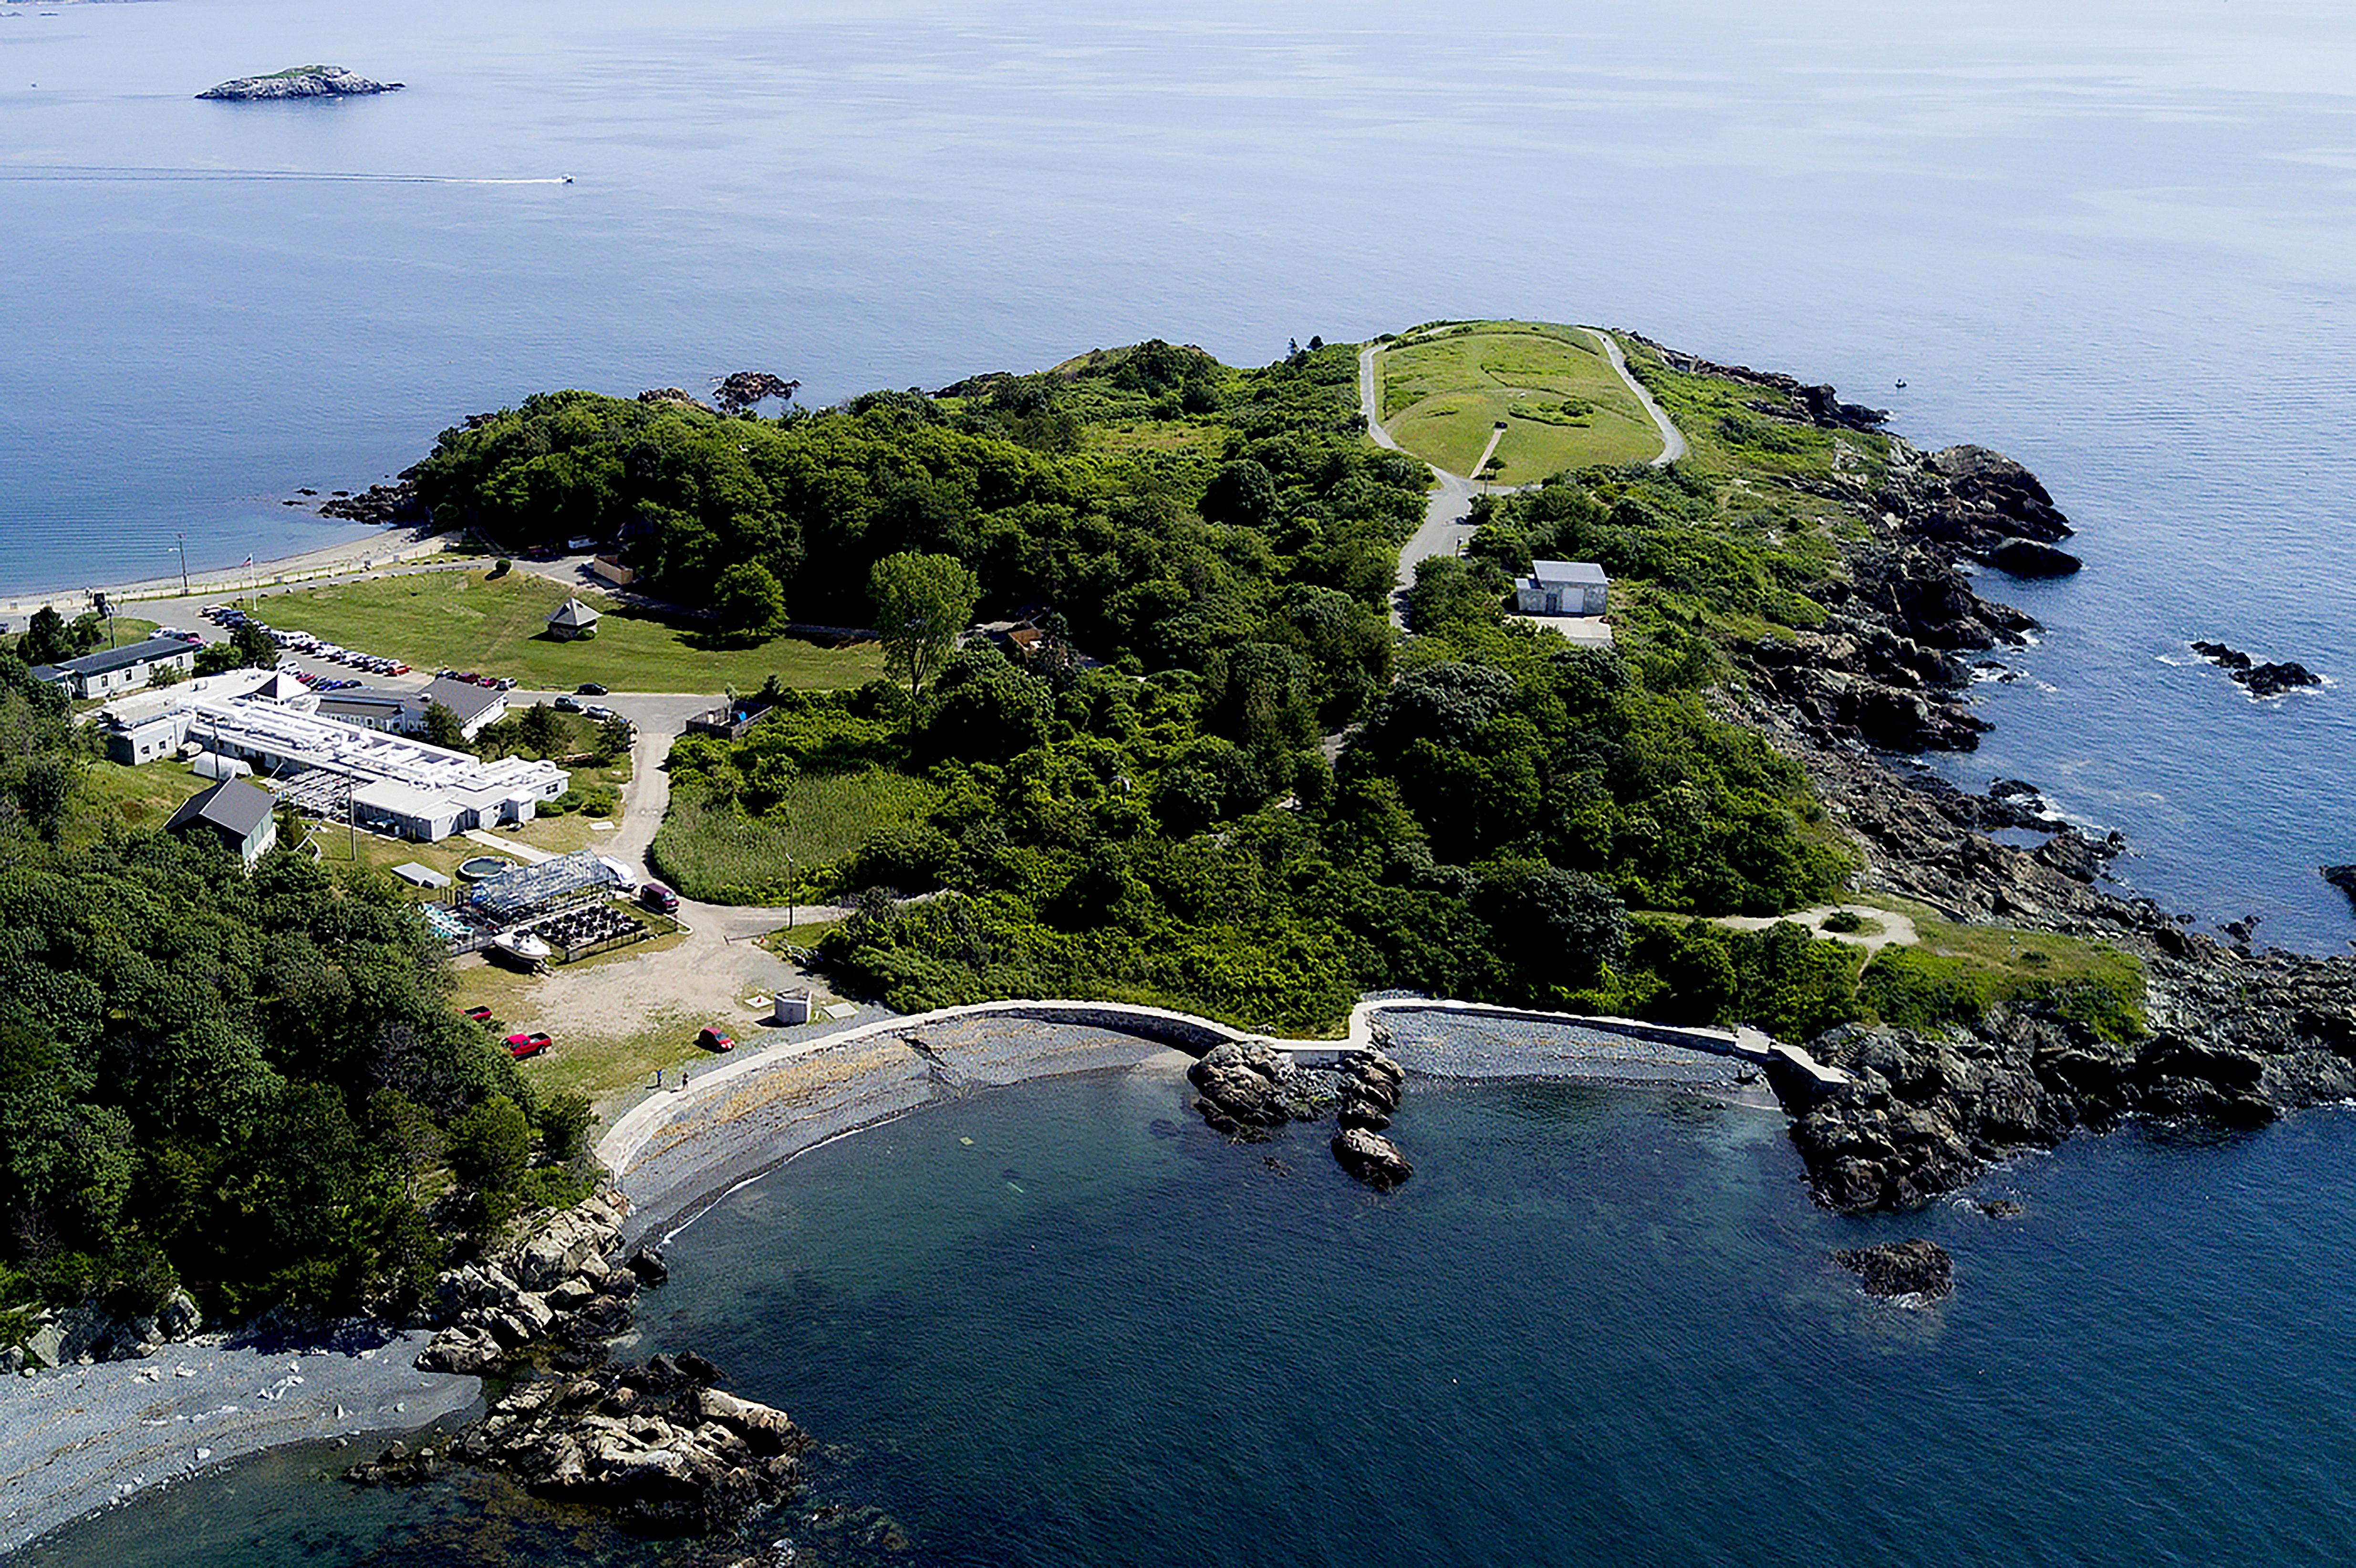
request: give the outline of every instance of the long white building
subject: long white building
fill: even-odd
[[[250,694],[196,693],[141,716],[113,716],[105,741],[113,760],[134,764],[178,754],[191,744],[204,752],[245,763],[260,779],[287,778],[318,769],[349,781],[350,813],[359,825],[412,839],[433,841],[466,829],[530,820],[539,804],[562,794],[570,784],[567,772],[551,762],[513,758],[487,761],[407,736],[368,730],[310,711],[309,692],[281,701],[264,692],[283,688],[275,685]]]

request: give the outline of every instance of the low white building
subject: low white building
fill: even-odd
[[[531,820],[539,804],[562,795],[570,784],[569,773],[553,763],[509,757],[491,762],[402,735],[366,730],[299,707],[258,697],[196,694],[145,718],[120,722],[106,737],[111,755],[128,763],[153,761],[192,746],[204,753],[245,763],[262,777],[283,778],[316,770],[350,780],[353,820],[363,826],[428,842],[466,829]]]
[[[155,635],[136,643],[70,659],[56,665],[35,666],[30,673],[35,678],[58,687],[76,700],[112,696],[146,687],[159,669],[185,677],[193,671],[197,645],[174,636]]]
[[[1602,568],[1594,562],[1536,560],[1530,575],[1515,581],[1516,610],[1522,614],[1553,616],[1596,616],[1607,613],[1609,580]]]

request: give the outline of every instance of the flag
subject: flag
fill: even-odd
[[[241,564],[243,568],[252,568],[254,564],[254,557],[250,554],[245,559]]]

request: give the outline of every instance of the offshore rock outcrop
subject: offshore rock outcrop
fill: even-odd
[[[293,69],[266,76],[242,78],[225,82],[195,95],[200,100],[254,101],[370,95],[398,91],[405,84],[379,82],[359,76],[342,66],[318,65]]]
[[[1384,1191],[1411,1177],[1413,1168],[1394,1142],[1382,1135],[1397,1112],[1404,1088],[1404,1069],[1380,1050],[1353,1051],[1330,1068],[1303,1069],[1289,1054],[1259,1042],[1230,1042],[1213,1047],[1189,1069],[1188,1079],[1199,1092],[1194,1106],[1208,1125],[1231,1137],[1258,1142],[1290,1122],[1317,1120],[1333,1111],[1340,1126],[1330,1146],[1337,1163],[1355,1179]]]
[[[1920,1238],[1836,1252],[1832,1256],[1839,1265],[1858,1277],[1866,1293],[1879,1298],[1935,1302],[1952,1294],[1954,1284],[1953,1257],[1935,1243]]]
[[[2295,688],[2322,685],[2322,678],[2297,662],[2258,662],[2250,655],[2221,642],[2196,640],[2189,645],[2207,661],[2227,671],[2230,677],[2247,690],[2253,698],[2262,699],[2281,696]]]
[[[452,1440],[447,1457],[504,1470],[543,1499],[599,1508],[642,1533],[704,1534],[726,1528],[788,1496],[799,1482],[798,1458],[812,1443],[784,1412],[721,1392],[719,1369],[697,1355],[657,1356],[641,1364],[521,1382],[498,1399],[482,1419]],[[361,1486],[414,1484],[442,1472],[444,1456],[396,1444],[377,1459],[348,1467],[345,1478]]]
[[[324,517],[386,526],[425,521],[429,512],[415,489],[411,470],[394,483],[372,485],[360,494],[335,496],[320,505],[318,511]]]

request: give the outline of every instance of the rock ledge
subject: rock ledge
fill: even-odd
[[[319,65],[296,68],[271,75],[236,79],[197,94],[198,99],[238,101],[369,95],[401,90],[404,83],[381,83],[359,76],[342,66]]]

